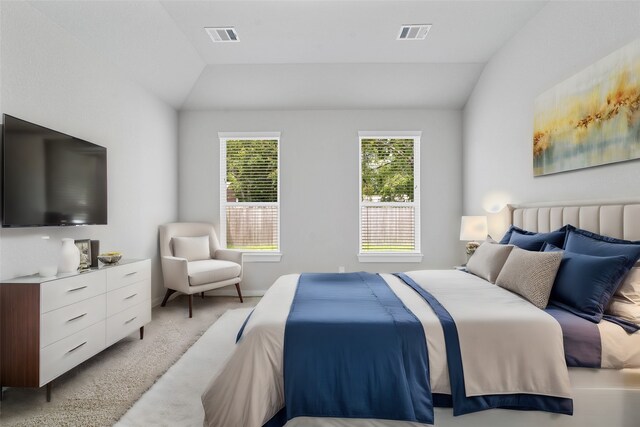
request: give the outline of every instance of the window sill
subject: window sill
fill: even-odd
[[[281,262],[282,253],[280,252],[244,252],[243,257],[243,262]]]
[[[423,257],[423,253],[359,253],[358,256],[360,262],[365,263],[418,263],[422,261]]]

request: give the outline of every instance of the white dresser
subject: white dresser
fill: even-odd
[[[0,386],[21,387],[40,387],[47,384],[47,401],[51,393],[51,381],[114,343],[138,330],[142,339],[145,325],[151,321],[151,260],[124,260],[113,266],[106,266],[80,273],[65,274],[50,278],[30,276],[3,281],[0,285]]]

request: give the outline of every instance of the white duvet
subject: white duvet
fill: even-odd
[[[565,361],[561,328],[554,318],[514,294],[470,274],[453,270],[425,270],[407,273],[411,278],[437,298],[454,319],[458,331],[467,396],[526,393],[569,398],[571,389]],[[283,374],[283,355],[285,324],[298,281],[298,275],[287,275],[279,278],[260,301],[246,325],[243,334],[234,353],[216,378],[212,379],[202,396],[205,415],[204,426],[229,427],[260,427],[275,415],[284,405]],[[450,388],[443,331],[439,320],[429,305],[415,291],[393,275],[381,274],[391,288],[422,324],[427,342],[432,392],[450,394]],[[397,425],[417,425],[399,421]]]

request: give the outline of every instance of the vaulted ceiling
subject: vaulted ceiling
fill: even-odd
[[[394,0],[354,1],[318,0],[236,1],[113,1],[109,2],[31,1],[32,5],[91,49],[98,52],[133,80],[177,109],[388,108],[460,108],[464,105],[484,66],[491,56],[543,7],[547,1],[398,1]],[[402,24],[433,24],[431,30],[424,41],[396,41]],[[234,26],[241,43],[212,43],[204,27]]]

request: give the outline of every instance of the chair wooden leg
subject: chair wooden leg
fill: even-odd
[[[243,303],[243,299],[240,288],[240,284],[238,283],[236,283],[235,286],[237,290],[238,295],[241,303]]]
[[[189,311],[189,318],[192,318],[192,308],[193,296],[191,293],[189,296],[188,294]]]
[[[144,336],[144,326],[140,327],[139,330],[140,340],[143,340]]]
[[[205,295],[204,297],[204,292],[201,292],[201,298],[204,299]]]
[[[163,300],[161,304],[161,307],[165,307],[169,297],[174,293],[176,292],[175,290],[171,289],[167,289]]]

